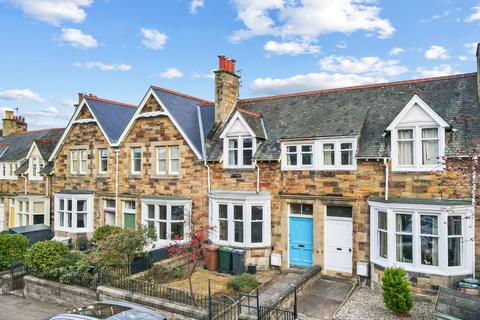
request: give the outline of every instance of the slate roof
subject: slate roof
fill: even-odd
[[[23,173],[27,172],[29,166],[29,162],[26,160],[24,160],[20,165],[17,170],[15,170],[14,174],[17,175],[23,174]]]
[[[256,137],[262,139],[266,139],[265,132],[263,124],[262,117],[259,113],[252,113],[241,109],[237,109],[241,114],[243,118],[247,123],[250,128],[255,133]]]
[[[204,130],[204,137],[206,137],[208,133],[213,126],[215,121],[214,108],[213,104],[209,101],[157,87],[152,87],[155,94],[159,99],[181,128],[185,134],[192,143],[198,152],[202,153],[202,137],[201,130]],[[202,126],[201,128],[198,116],[200,114]],[[200,108],[200,113],[198,112],[197,108]]]
[[[41,155],[44,160],[48,160],[51,154],[54,150],[58,141],[56,140],[36,140],[35,143]]]
[[[5,151],[0,157],[0,161],[17,161],[21,160],[25,158],[34,140],[39,140],[58,141],[60,138],[64,130],[63,128],[55,128],[53,129],[37,130],[11,134],[10,136],[0,138],[0,145],[8,145]]]
[[[370,85],[268,97],[238,100],[237,108],[261,114],[268,138],[259,144],[254,158],[261,160],[278,160],[280,156],[280,141],[284,139],[304,139],[320,137],[351,136],[359,136],[357,157],[364,158],[390,157],[390,134],[385,135],[385,130],[388,126],[416,93],[456,131],[447,131],[446,142],[446,155],[466,155],[470,149],[480,145],[480,107],[475,73],[457,75]],[[218,162],[222,153],[222,144],[219,136],[223,127],[219,127],[208,144],[209,160]]]
[[[85,96],[86,101],[92,112],[107,136],[109,140],[113,143],[117,142],[136,110],[136,106],[99,98],[90,96]]]
[[[40,170],[40,174],[43,175],[51,175],[53,173],[54,169],[54,162],[52,161],[48,161],[50,162],[47,162],[42,170]]]

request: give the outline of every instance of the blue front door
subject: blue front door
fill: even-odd
[[[313,234],[313,223],[311,218],[290,217],[289,244],[289,262],[290,266],[307,267],[311,267],[312,265]]]

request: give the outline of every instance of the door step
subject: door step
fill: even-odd
[[[22,298],[26,298],[24,297],[24,293],[23,289],[18,289],[20,290],[14,290],[9,292],[10,295],[16,296]]]

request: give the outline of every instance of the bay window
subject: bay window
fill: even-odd
[[[61,231],[76,233],[93,232],[93,195],[89,194],[55,194],[55,229]]]
[[[456,200],[444,205],[436,203],[429,203],[428,200],[410,201],[412,203],[398,203],[388,200],[375,199],[369,201],[371,222],[371,261],[384,267],[393,266],[400,266],[407,271],[443,275],[464,275],[472,273],[472,258],[474,254],[474,241],[464,241],[464,239],[473,239],[473,228],[465,228],[466,225],[473,225],[470,217],[473,209],[468,202]]]
[[[256,139],[250,136],[236,136],[234,137],[228,137],[224,139],[225,143],[224,147],[226,151],[225,167],[230,168],[249,168],[253,167],[253,156],[255,151],[256,145]]]
[[[188,239],[188,226],[187,222],[189,217],[188,213],[191,206],[191,200],[182,200],[174,199],[170,200],[165,197],[162,199],[155,199],[153,196],[150,200],[149,198],[142,199],[142,218],[143,224],[150,228],[154,228],[158,238],[157,243],[159,245],[169,245],[175,242],[182,242]]]
[[[48,197],[40,196],[18,196],[14,201],[16,215],[15,222],[15,226],[23,226],[39,224],[49,224]]]
[[[270,194],[253,194],[241,192],[224,193],[219,192],[210,194],[209,214],[210,224],[215,227],[215,231],[211,231],[210,238],[213,242],[222,245],[230,245],[236,247],[262,247],[270,245]]]

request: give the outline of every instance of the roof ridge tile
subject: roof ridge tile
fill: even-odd
[[[94,96],[85,96],[86,99],[90,99],[95,100],[102,102],[114,104],[119,106],[132,108],[136,108],[138,107],[134,105],[121,102],[107,99],[101,98]]]
[[[208,100],[204,99],[189,95],[179,92],[164,88],[152,85],[151,88],[155,90],[160,90],[169,93],[181,96],[187,98],[210,104],[213,104],[213,102]]]
[[[52,131],[58,131],[65,130],[65,128],[47,128],[47,129],[29,130],[31,131],[17,132],[12,133],[8,136],[19,135],[23,135],[33,133],[47,132]],[[5,138],[9,136],[4,137]]]

